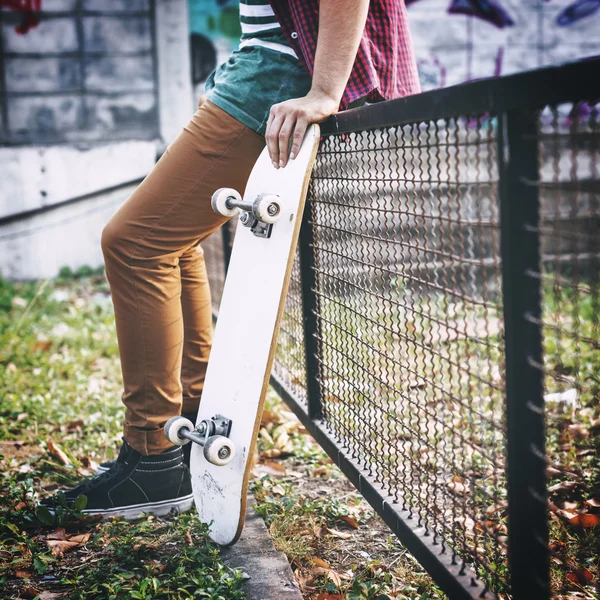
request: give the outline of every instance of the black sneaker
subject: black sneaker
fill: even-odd
[[[117,461],[106,461],[97,466],[96,471],[97,474],[101,474],[108,471],[115,465]],[[188,443],[181,447],[183,448],[184,463],[189,469],[190,465],[191,443]],[[183,414],[181,415],[191,420],[195,424],[197,416],[197,412],[193,414]]]
[[[143,513],[151,513],[158,516],[163,516],[174,510],[180,513],[186,512],[193,507],[193,497],[189,471],[183,460],[183,453],[181,447],[174,447],[157,455],[143,456],[132,448],[124,441],[117,460],[109,470],[86,481],[72,489],[64,492],[67,505],[72,505],[79,496],[83,495],[87,496],[87,504],[82,513],[100,515],[104,518],[121,517],[127,519],[136,519]],[[42,500],[40,504],[52,512],[59,502],[55,497]]]

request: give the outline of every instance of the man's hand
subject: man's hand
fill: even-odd
[[[328,96],[311,90],[305,97],[289,100],[272,106],[269,115],[266,131],[266,140],[270,157],[276,168],[285,167],[288,161],[288,153],[292,160],[298,155],[308,124],[322,122],[338,111],[340,101]]]

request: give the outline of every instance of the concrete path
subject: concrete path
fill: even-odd
[[[224,561],[229,567],[241,569],[248,577],[244,585],[244,590],[247,595],[248,600],[302,600],[302,595],[295,580],[286,556],[275,549],[273,542],[262,519],[252,508],[253,499],[249,498],[245,527],[240,540],[233,546],[222,550],[221,555]]]

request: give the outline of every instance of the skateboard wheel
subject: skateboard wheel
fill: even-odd
[[[177,416],[168,420],[164,428],[164,435],[170,442],[178,446],[189,444],[190,440],[180,436],[179,433],[183,427],[190,431],[190,432],[194,430],[194,424],[187,418],[181,416]]]
[[[212,436],[205,442],[203,453],[207,461],[215,465],[220,466],[228,464],[235,456],[235,447],[233,443],[229,438],[222,436]]]
[[[279,196],[272,194],[260,194],[254,202],[253,205],[253,216],[263,222],[271,224],[277,222],[281,216],[281,204]]]
[[[227,205],[227,200],[231,198],[237,202],[241,202],[242,200],[241,195],[235,190],[231,188],[221,188],[214,192],[211,199],[211,206],[215,212],[224,216],[231,217],[237,214],[239,208],[229,208]]]

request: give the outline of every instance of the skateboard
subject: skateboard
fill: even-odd
[[[194,499],[201,522],[209,524],[211,538],[220,545],[231,545],[237,541],[243,529],[249,476],[276,347],[277,338],[299,234],[310,175],[316,156],[320,134],[318,125],[311,125],[307,130],[300,152],[285,168],[275,169],[265,148],[251,171],[243,199],[237,191],[227,188],[217,189],[212,198],[213,209],[226,217],[240,213],[222,297],[196,425],[182,416],[171,418],[165,426],[165,436],[176,445],[192,443],[190,463]]]

